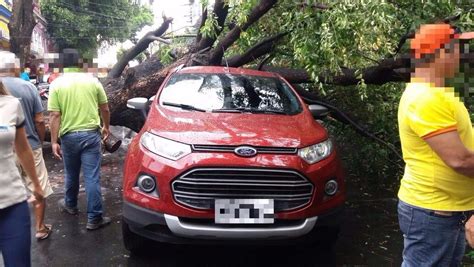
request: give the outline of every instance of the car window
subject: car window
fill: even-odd
[[[251,111],[273,111],[288,114],[296,114],[302,111],[301,106],[295,94],[287,84],[278,78],[244,75],[222,74],[176,74],[172,76],[162,91],[159,100],[160,104],[169,103],[188,105],[200,109],[218,111],[230,111],[238,109],[243,109]]]

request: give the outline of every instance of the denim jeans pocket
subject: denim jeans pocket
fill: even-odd
[[[406,204],[400,201],[398,205],[398,217],[399,221],[400,229],[404,235],[407,235],[410,231],[411,225],[413,218],[413,208]]]
[[[428,215],[432,216],[433,217],[442,218],[447,219],[452,218],[456,216],[456,213],[453,213],[449,215],[441,214],[435,211],[429,211]]]
[[[461,221],[461,215],[458,213],[454,213],[451,215],[447,215],[439,214],[434,211],[426,211],[426,212],[428,219],[428,227],[444,226],[447,227],[456,227]]]

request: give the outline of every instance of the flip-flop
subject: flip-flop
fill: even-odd
[[[48,224],[45,224],[43,229],[37,231],[35,236],[38,241],[47,239],[50,235],[52,232],[52,225]]]

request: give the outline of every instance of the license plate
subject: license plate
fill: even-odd
[[[215,199],[215,224],[270,224],[274,223],[274,199]]]

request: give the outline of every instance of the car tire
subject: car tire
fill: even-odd
[[[147,248],[147,245],[150,241],[143,237],[138,235],[131,231],[128,224],[122,219],[122,231],[123,241],[125,248],[129,251],[134,254],[140,254],[144,252]]]

